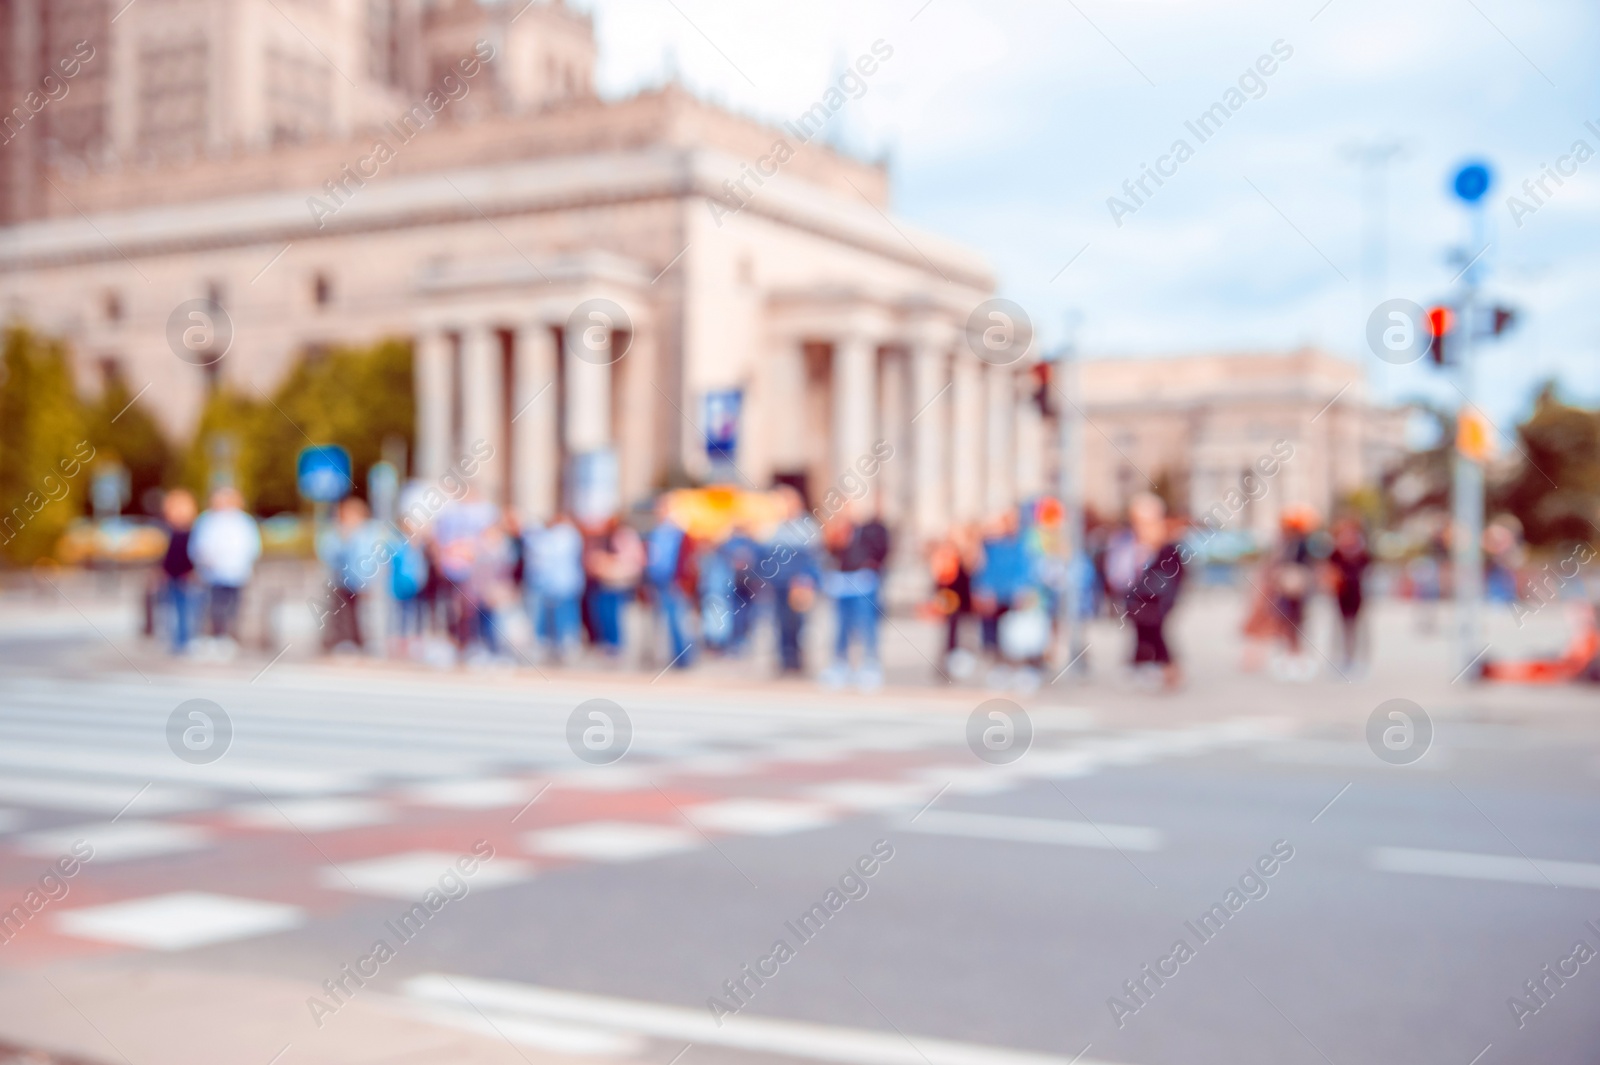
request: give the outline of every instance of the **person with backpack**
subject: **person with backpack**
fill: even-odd
[[[403,514],[398,520],[397,528],[401,535],[394,543],[390,567],[390,590],[395,606],[394,653],[402,657],[410,657],[421,639],[427,634],[425,612],[426,602],[424,596],[429,581],[430,567],[420,530]]]
[[[668,633],[671,655],[669,668],[685,669],[692,664],[692,643],[687,625],[693,595],[698,583],[694,562],[693,545],[685,530],[673,520],[667,500],[664,496],[657,504],[657,524],[650,532],[646,545],[645,581]]]

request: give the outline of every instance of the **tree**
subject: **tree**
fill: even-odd
[[[183,481],[196,491],[207,490],[221,465],[231,465],[233,479],[252,510],[265,515],[302,508],[295,478],[295,459],[308,445],[339,445],[350,451],[355,494],[364,494],[367,469],[381,458],[385,439],[396,436],[410,445],[415,414],[411,348],[407,341],[387,340],[366,348],[342,348],[303,357],[270,397],[255,399],[229,391],[219,391],[207,403],[185,461]]]
[[[130,481],[130,498],[134,507],[138,506],[148,492],[168,484],[177,474],[175,452],[159,425],[144,406],[133,397],[121,379],[112,379],[107,385],[98,401],[90,406],[86,413],[87,435],[96,450],[97,462],[119,462],[128,470]]]
[[[0,552],[11,562],[28,564],[48,554],[69,522],[84,511],[88,487],[87,464],[94,458],[94,448],[86,436],[82,408],[74,387],[64,347],[58,342],[41,339],[22,327],[12,327],[5,330],[0,368]]]
[[[1521,521],[1527,541],[1534,546],[1551,546],[1579,541],[1596,542],[1600,537],[1596,524],[1600,519],[1600,413],[1561,403],[1551,382],[1540,390],[1531,416],[1518,427],[1522,456],[1514,474],[1491,494],[1491,509],[1508,511]]]

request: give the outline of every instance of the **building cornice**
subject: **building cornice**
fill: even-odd
[[[738,162],[718,152],[660,148],[557,158],[412,175],[376,176],[319,219],[311,207],[313,199],[332,207],[332,198],[307,189],[214,199],[181,206],[161,206],[31,222],[0,230],[0,275],[63,266],[353,235],[656,200],[721,199],[727,174],[738,172]],[[805,182],[778,177],[742,210],[878,254],[987,292],[993,280],[977,254],[926,233],[907,238],[908,226],[893,223],[868,205],[850,203]]]

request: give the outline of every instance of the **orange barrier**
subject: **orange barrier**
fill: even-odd
[[[1564,654],[1560,658],[1497,662],[1485,662],[1482,669],[1482,679],[1517,683],[1542,684],[1564,683],[1575,679],[1586,670],[1600,650],[1600,634],[1591,622],[1576,635]]]

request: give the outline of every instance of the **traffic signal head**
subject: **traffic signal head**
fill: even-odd
[[[1437,365],[1443,365],[1448,361],[1446,357],[1446,338],[1454,327],[1455,314],[1450,307],[1438,305],[1427,309],[1427,322],[1431,337],[1428,353],[1431,360]]]
[[[1495,306],[1492,313],[1491,335],[1499,336],[1515,324],[1517,316],[1515,310],[1505,307]]]

